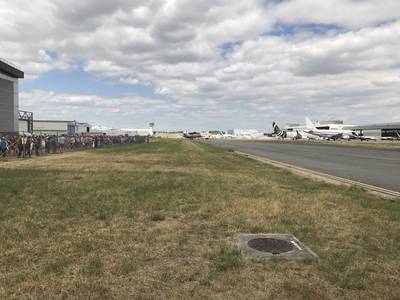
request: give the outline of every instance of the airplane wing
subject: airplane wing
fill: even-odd
[[[343,133],[334,134],[322,133],[316,132],[318,131],[308,130],[309,131],[303,130],[308,134],[309,134],[323,138],[329,139],[336,140],[343,137]]]
[[[315,132],[312,130],[302,130],[308,134],[313,135],[319,137],[326,137],[326,136],[325,134],[321,134],[317,132]]]

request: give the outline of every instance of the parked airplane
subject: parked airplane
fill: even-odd
[[[352,139],[358,139],[362,141],[376,141],[377,139],[376,137],[370,136],[366,136],[362,134],[358,134],[355,138],[349,138]]]
[[[200,138],[202,137],[201,133],[197,132],[184,132],[183,135],[183,137],[190,139]]]
[[[225,133],[226,132],[221,131],[219,132],[215,135],[214,134],[214,138],[219,139],[234,139],[235,137],[234,135]]]
[[[376,140],[376,137],[370,136],[366,136],[361,133],[359,135],[356,131],[348,129],[343,129],[343,125],[331,126],[322,126],[325,128],[318,127],[306,116],[306,127],[301,127],[299,126],[292,128],[287,129],[289,130],[281,129],[274,121],[272,125],[273,127],[273,132],[277,137],[282,139],[289,138],[294,140],[301,139],[318,139],[335,140],[340,139],[355,140],[355,139],[363,141]],[[400,134],[398,131],[397,134],[400,140]]]
[[[336,140],[341,138],[348,139],[357,139],[361,137],[355,132],[351,130],[339,129],[317,129],[313,122],[307,117],[306,118],[306,130],[304,130],[306,133],[320,137],[329,140]]]
[[[280,128],[276,123],[274,120],[272,124],[273,128],[273,132],[277,137],[282,139],[289,138],[290,138],[294,140],[301,139],[302,137],[302,135],[298,132],[300,131],[292,132],[294,131],[289,132],[285,130],[280,129]]]

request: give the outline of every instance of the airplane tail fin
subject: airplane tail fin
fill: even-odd
[[[285,133],[287,132],[281,129],[280,128],[276,123],[275,120],[272,124],[274,133],[275,134],[281,138],[286,138],[287,134]]]
[[[313,122],[307,117],[305,117],[306,121],[306,125],[307,129],[315,129],[315,126]]]
[[[277,125],[275,121],[274,120],[272,124],[273,128],[273,132],[276,134],[278,134],[282,131],[281,130],[278,125]]]

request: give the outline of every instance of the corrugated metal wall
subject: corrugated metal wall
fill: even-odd
[[[21,133],[25,133],[29,132],[28,127],[28,121],[26,120],[19,120],[19,132]]]
[[[0,132],[15,132],[15,126],[14,97],[14,82],[12,81],[0,78]]]

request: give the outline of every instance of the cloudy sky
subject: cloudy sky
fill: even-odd
[[[24,70],[26,77],[20,84],[20,109],[34,111],[36,118],[55,119],[73,119],[114,127],[143,127],[153,120],[158,130],[251,128],[269,130],[273,120],[283,123],[303,121],[305,115],[315,119],[340,118],[349,123],[389,122],[400,121],[400,0],[174,0],[0,0],[0,57],[13,62]]]

